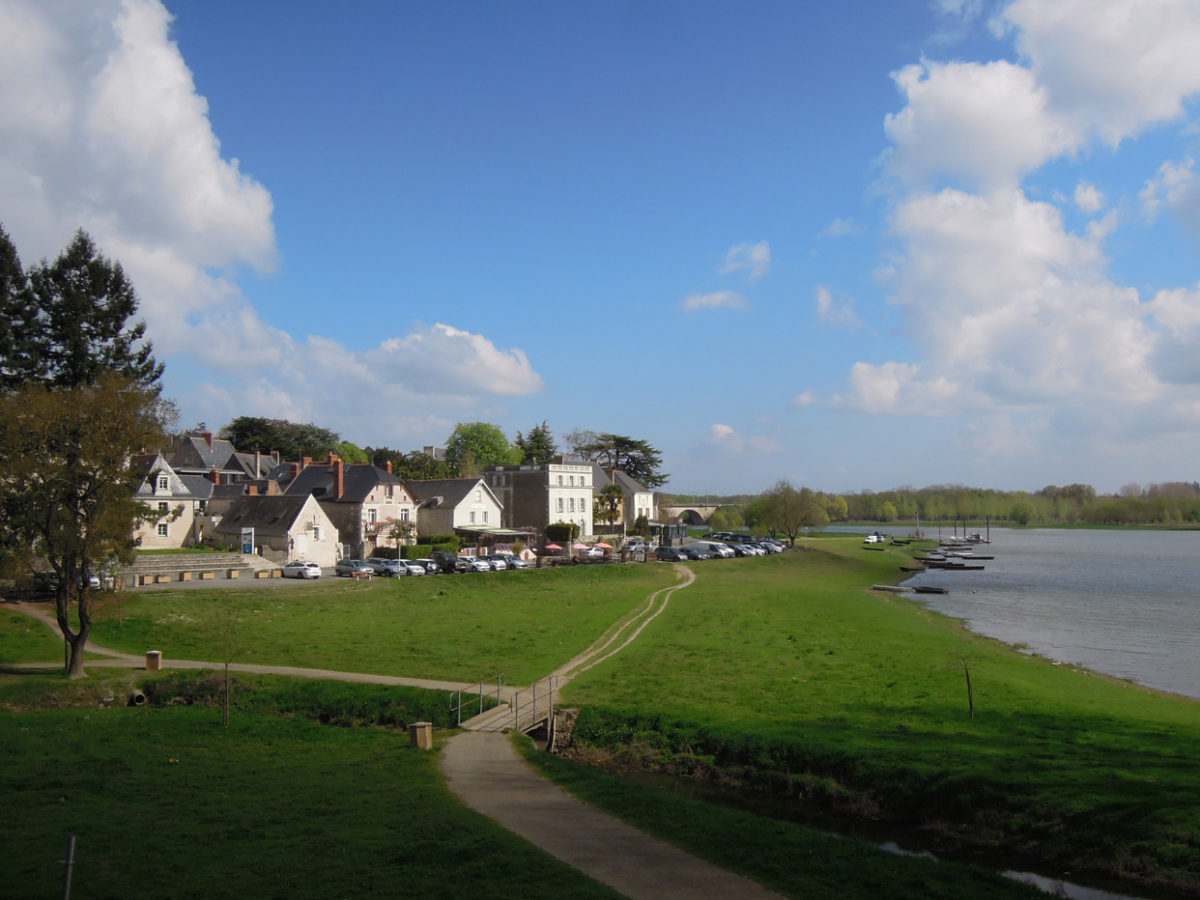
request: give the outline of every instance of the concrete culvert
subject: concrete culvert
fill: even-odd
[[[128,706],[135,707],[145,706],[147,700],[146,695],[140,690],[135,688],[131,692],[129,697]]]

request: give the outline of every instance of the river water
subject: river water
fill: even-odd
[[[931,609],[963,620],[972,631],[995,638],[1050,659],[1073,664],[1165,691],[1200,699],[1200,545],[1200,531],[1160,531],[991,528],[991,544],[976,545],[975,553],[993,555],[995,560],[981,561],[984,571],[927,570],[905,583],[947,587],[949,594],[920,596]],[[884,528],[897,535],[907,534],[908,528]],[[925,535],[937,537],[937,530],[925,527]]]

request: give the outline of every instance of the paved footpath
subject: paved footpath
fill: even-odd
[[[559,859],[634,900],[660,900],[694,898],[698,900],[751,900],[782,897],[756,883],[717,867],[588,806],[535,772],[518,754],[507,734],[466,732],[452,738],[443,746],[441,763],[450,787],[467,805]]]

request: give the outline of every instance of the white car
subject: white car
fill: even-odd
[[[407,572],[408,576],[423,576],[427,574],[427,570],[425,566],[416,561],[410,560],[400,560],[399,563]]]
[[[293,577],[301,579],[312,579],[319,578],[322,574],[320,566],[314,562],[302,561],[297,560],[288,563],[282,567],[282,571],[283,577]]]

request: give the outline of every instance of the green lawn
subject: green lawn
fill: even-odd
[[[232,661],[323,668],[462,681],[491,680],[503,672],[509,684],[531,683],[573,657],[658,589],[674,580],[669,566],[605,566],[358,581],[329,578],[319,584],[297,587],[126,592],[97,611],[91,639],[97,643],[134,653],[159,648],[167,659],[224,660],[228,643]]]
[[[562,702],[583,707],[576,736],[593,759],[786,798],[795,811],[916,829],[938,846],[991,852],[1047,872],[1107,873],[1134,885],[1153,884],[1185,894],[1200,892],[1200,703],[1162,695],[1020,654],[929,611],[907,597],[871,592],[867,585],[896,580],[900,551],[865,552],[856,537],[821,537],[809,549],[778,556],[691,564],[698,576],[629,648],[568,684]],[[474,681],[504,672],[511,684],[531,682],[573,657],[675,578],[669,565],[641,565],[324,584],[252,589],[130,592],[98,613],[95,641],[139,654],[152,646],[171,658],[223,659],[228,644],[235,660]],[[65,790],[117,758],[95,741],[123,742],[118,732],[90,732],[101,721],[126,723],[125,763],[156,786],[160,772],[141,768],[139,746],[170,757],[171,728],[133,725],[158,722],[198,729],[184,710],[153,709],[8,714],[2,722],[5,759],[36,759],[35,778],[24,782],[8,770],[0,802],[20,808],[49,782],[63,808],[43,799],[37,815],[55,824],[36,838],[55,859],[71,811]],[[829,854],[772,818],[738,823],[702,806],[675,813],[677,800],[615,782],[595,791],[618,810],[718,860],[755,856],[754,847],[775,833],[782,853]],[[380,725],[406,720],[386,694],[332,694],[291,689],[235,718],[235,731],[260,729],[291,778],[312,779],[320,764],[301,746],[292,771],[293,743],[312,742],[354,755],[384,736],[368,728],[304,731],[298,721],[284,727],[264,710],[309,717],[322,706],[348,708]],[[25,675],[0,690],[5,708],[23,710],[78,701],[79,682],[38,682]],[[845,896],[875,894],[872,884],[908,883],[909,875],[870,868]],[[825,895],[819,879],[798,887],[762,860],[761,877],[798,896]],[[265,795],[238,783],[244,804],[270,805],[288,792],[270,777]],[[0,617],[4,652],[27,658],[43,651],[6,639],[24,626]],[[258,765],[252,743],[223,755],[225,766]],[[325,834],[304,800],[289,822]],[[831,860],[822,877],[835,883],[861,863]],[[716,831],[680,829],[673,819],[711,818]],[[437,774],[402,770],[405,783],[426,777],[436,797]],[[156,808],[125,811],[122,821],[162,815]],[[61,646],[47,629],[48,662],[61,658]],[[974,717],[969,716],[964,659],[974,687]],[[286,859],[287,851],[268,836],[264,851]],[[176,851],[206,830],[181,831]],[[344,786],[349,792],[374,790],[367,779]],[[369,878],[390,878],[386,856]],[[221,835],[219,818],[209,811],[202,822]],[[209,769],[191,787],[225,778]],[[417,807],[422,815],[441,819],[434,805]],[[118,677],[96,668],[88,682]],[[304,896],[287,882],[278,895]],[[594,773],[559,776],[583,783]],[[105,844],[104,860],[121,850]]]
[[[870,592],[863,585],[895,580],[898,552],[865,552],[853,540],[823,540],[812,551],[698,567],[699,577],[629,649],[566,686],[562,703],[584,707],[577,738],[636,759],[643,765],[701,777],[738,778],[805,803],[922,825],[952,843],[989,845],[1036,860],[1148,880],[1165,879],[1200,887],[1200,722],[1200,703],[1165,696],[1019,654],[897,595]],[[964,661],[969,665],[974,692],[974,718],[969,717]]]
[[[443,786],[434,754],[411,748],[407,736],[380,729],[326,727],[304,719],[252,713],[235,714],[228,730],[221,728],[219,711],[194,706],[0,713],[0,755],[9,762],[0,773],[0,793],[7,811],[0,826],[0,865],[7,899],[60,896],[67,836],[77,836],[72,897],[312,898],[426,896],[614,897],[618,896],[462,806]]]
[[[13,609],[0,605],[0,665],[36,662],[63,663],[63,641],[60,633],[47,627],[30,617]],[[47,604],[51,612],[54,606]]]

